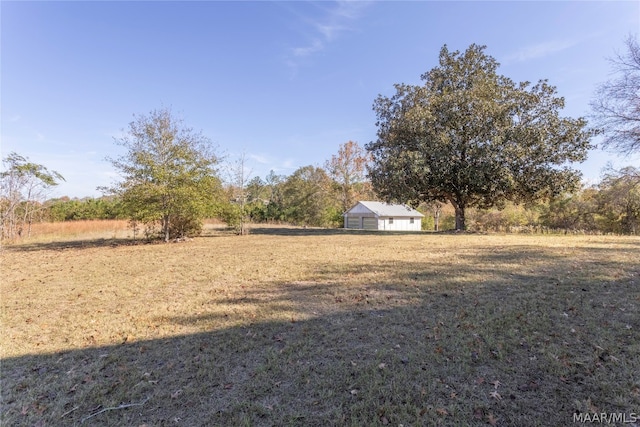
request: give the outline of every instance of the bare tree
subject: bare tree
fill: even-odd
[[[248,234],[248,227],[247,202],[248,200],[247,187],[252,175],[252,169],[248,166],[246,153],[244,151],[237,159],[234,164],[229,166],[230,186],[230,193],[232,206],[235,206],[234,213],[228,218],[232,223],[239,235],[243,235]]]
[[[640,46],[636,37],[630,36],[625,40],[626,51],[610,59],[612,66],[612,78],[599,86],[591,103],[595,125],[604,132],[603,147],[629,155],[640,151]]]

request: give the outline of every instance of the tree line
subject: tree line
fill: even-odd
[[[517,232],[532,233],[559,232],[563,233],[626,234],[640,234],[640,168],[628,167],[619,171],[609,170],[598,184],[582,187],[577,191],[560,195],[550,200],[525,205],[509,203],[500,208],[484,209],[471,208],[467,213],[467,230],[483,232]],[[288,176],[272,172],[263,178],[256,176],[248,180],[243,191],[229,182],[221,183],[219,197],[208,206],[208,217],[220,219],[241,234],[241,220],[247,223],[281,223],[319,227],[341,227],[343,223],[342,213],[359,200],[375,198],[370,183],[365,180],[346,185],[335,180],[326,168],[311,165],[300,168]],[[26,202],[15,208],[15,214],[23,224],[23,236],[28,236],[28,223],[85,220],[130,219],[125,206],[118,197],[105,196],[98,198],[72,199],[68,197]],[[455,228],[455,212],[451,206],[437,203],[423,203],[417,207],[425,216],[423,223],[423,230],[446,230]],[[3,231],[5,238],[9,236],[9,222]],[[240,204],[239,194],[244,194],[244,204]]]
[[[601,183],[584,189],[574,163],[584,161],[596,135],[604,135],[604,147],[627,154],[640,152],[640,49],[632,36],[626,41],[627,52],[612,59],[615,77],[598,87],[592,105],[594,126],[589,127],[586,119],[562,116],[564,100],[547,80],[517,83],[498,73],[499,63],[485,52],[486,47],[473,44],[464,52],[441,48],[438,65],[422,75],[423,85],[396,84],[393,97],[379,96],[372,105],[377,117],[377,139],[362,147],[354,141],[345,142],[323,166],[305,165],[288,176],[271,173],[263,179],[252,176],[243,155],[233,163],[224,162],[208,138],[188,127],[166,107],[134,118],[123,137],[115,141],[125,149],[125,154],[109,160],[120,175],[122,180],[102,189],[106,197],[86,200],[44,200],[45,193],[63,179],[62,175],[12,152],[2,162],[0,203],[3,239],[21,237],[35,220],[128,218],[134,230],[165,240],[200,233],[204,217],[219,217],[244,235],[247,222],[279,222],[322,227],[341,226],[343,213],[358,200],[373,199],[410,204],[427,214],[423,227],[488,230],[565,230],[608,233],[638,234],[640,213],[640,170],[635,166],[605,172]]]

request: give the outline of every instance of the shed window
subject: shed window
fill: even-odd
[[[389,224],[393,224],[394,222],[394,218],[389,218]]]
[[[410,224],[414,224],[414,218],[410,218]]]

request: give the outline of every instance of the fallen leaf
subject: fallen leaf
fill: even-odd
[[[232,388],[233,387],[233,383],[226,383],[228,384],[224,384],[224,389],[228,389],[227,390]]]
[[[180,389],[178,390],[177,390],[173,393],[171,395],[171,399],[176,399],[181,393],[182,395],[182,390]]]
[[[534,391],[538,389],[540,387],[539,386],[535,381],[531,381],[527,384],[523,384],[525,385],[518,386],[518,390],[523,391]]]
[[[476,419],[483,419],[484,417],[484,409],[479,407],[478,407],[474,409],[473,416]]]
[[[447,416],[449,414],[447,410],[444,408],[437,408],[435,412],[442,416]]]
[[[358,390],[356,389],[352,389],[350,392],[350,394],[354,395],[354,396],[358,394]]]
[[[495,426],[497,425],[497,420],[498,420],[491,412],[487,417],[487,421],[490,425]]]
[[[385,363],[380,363],[378,366],[378,368],[382,370],[383,369],[387,366],[386,365]]]
[[[501,384],[498,380],[494,380],[491,384],[493,384],[495,389],[497,389]]]
[[[496,391],[495,390],[490,393],[490,395],[491,397],[497,400],[502,400],[502,396]]]

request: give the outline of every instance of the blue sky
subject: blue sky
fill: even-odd
[[[271,170],[287,176],[299,167],[311,164],[321,166],[349,139],[364,145],[377,137],[372,103],[378,94],[392,95],[394,83],[418,84],[420,75],[437,65],[439,49],[446,43],[451,50],[464,50],[472,43],[488,46],[486,52],[502,64],[498,71],[516,81],[548,79],[566,99],[565,116],[586,116],[597,84],[611,77],[608,58],[623,50],[626,36],[640,32],[640,2],[430,2],[332,2],[233,2],[211,1],[178,2],[122,1],[88,2],[0,2],[1,25],[1,142],[2,158],[13,150],[62,174],[67,179],[52,195],[77,197],[102,195],[95,187],[109,184],[118,178],[106,157],[119,155],[121,148],[114,144],[136,114],[145,114],[156,108],[169,107],[189,126],[209,137],[231,161],[244,152],[255,175],[264,177]],[[595,150],[580,167],[587,181],[596,182],[608,160],[616,166],[640,163],[638,158],[622,158]]]

